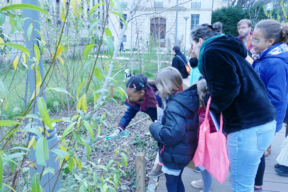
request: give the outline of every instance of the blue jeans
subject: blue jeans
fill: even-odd
[[[206,169],[203,171],[201,171],[203,183],[204,183],[203,192],[210,192],[210,191],[212,184],[212,176]]]
[[[182,175],[183,170],[182,168],[180,175],[178,176],[176,176],[165,174],[166,179],[166,183],[167,191],[170,192],[185,192],[185,190],[184,185],[181,177]]]
[[[230,163],[230,173],[231,187],[234,192],[254,192],[254,182],[257,171],[260,161],[260,159],[266,150],[271,144],[275,134],[276,126],[276,121],[272,121],[263,125],[250,128],[228,134],[227,141],[227,145],[228,155]]]

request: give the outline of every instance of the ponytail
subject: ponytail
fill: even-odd
[[[145,90],[146,92],[148,81],[147,75],[143,74],[139,74],[139,75],[132,76],[128,81],[126,84],[126,88],[135,88],[135,92],[140,92],[138,91]]]
[[[281,30],[281,41],[284,43],[288,43],[288,23],[284,23],[283,25],[282,23]]]
[[[288,43],[288,23],[286,23],[282,24],[275,20],[269,19],[265,20],[261,20],[260,22],[258,22],[255,28],[258,28],[262,30],[264,34],[266,39],[273,39],[275,40],[274,45],[282,42],[284,43]]]

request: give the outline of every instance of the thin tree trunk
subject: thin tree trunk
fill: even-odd
[[[118,52],[118,48],[119,48],[125,32],[126,30],[126,26],[124,25],[122,29],[121,33],[118,39],[117,43],[115,47],[116,47],[114,51],[113,58],[113,60],[117,60],[116,59]],[[111,75],[112,75],[113,70],[114,66],[114,62],[112,61],[111,61],[107,77],[105,79],[104,86],[103,84],[103,89],[106,89],[109,83]],[[128,13],[127,18],[127,23],[126,23],[128,26],[129,21],[132,16],[133,11],[134,7],[133,5],[135,4],[135,0],[134,0],[131,2],[131,6]],[[101,94],[98,100],[96,105],[100,104],[102,101],[104,97],[104,93],[106,92],[101,92]],[[92,118],[95,120],[98,114],[98,111],[94,113]]]

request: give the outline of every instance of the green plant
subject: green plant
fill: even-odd
[[[256,4],[248,9],[244,9],[240,6],[231,7],[223,7],[212,12],[212,23],[219,22],[223,23],[223,33],[226,34],[231,34],[235,36],[238,36],[237,25],[238,22],[243,19],[249,19],[252,21],[253,27],[257,22],[262,19],[266,19],[267,18],[262,8],[263,4],[259,3]]]
[[[8,38],[10,37],[4,36],[3,29],[3,28],[0,24],[0,36],[1,40],[0,38],[0,44],[2,40],[3,42],[4,43],[9,43],[12,41]],[[11,51],[11,47],[7,46],[4,46],[0,48],[0,55],[4,57],[4,55],[10,54],[8,53]]]
[[[269,10],[268,11],[264,5],[263,7],[263,11],[264,9],[265,14],[269,19],[273,19],[276,20],[281,23],[284,23],[288,21],[288,13],[287,15],[288,9],[288,5],[286,1],[282,0],[272,0],[273,8]]]
[[[124,149],[115,150],[115,158],[104,165],[100,163],[100,158],[93,168],[86,167],[82,169],[83,160],[89,161],[92,150],[85,137],[89,135],[92,142],[101,137],[101,128],[105,126],[106,112],[92,119],[92,114],[98,112],[107,101],[112,100],[107,94],[98,102],[100,93],[108,91],[101,89],[102,79],[106,76],[105,71],[99,63],[100,49],[104,43],[109,47],[108,57],[110,61],[114,50],[111,32],[106,25],[109,14],[114,14],[122,19],[122,10],[118,0],[110,0],[105,3],[100,3],[94,6],[89,13],[89,18],[99,6],[105,7],[104,28],[99,39],[98,50],[91,61],[87,58],[95,44],[90,44],[90,38],[84,37],[82,41],[72,42],[63,32],[69,17],[77,35],[81,33],[81,28],[86,26],[81,20],[84,14],[78,0],[67,1],[67,10],[65,1],[59,4],[61,21],[47,23],[47,31],[54,31],[45,38],[43,34],[35,29],[33,22],[25,32],[29,38],[35,39],[34,33],[41,35],[41,39],[37,41],[39,45],[34,44],[32,54],[22,45],[0,42],[0,46],[12,47],[24,53],[20,57],[16,57],[10,66],[1,71],[0,90],[2,98],[0,103],[1,113],[8,109],[13,82],[17,81],[16,75],[21,70],[19,66],[22,64],[27,66],[27,60],[34,62],[28,67],[35,73],[35,90],[31,97],[26,99],[27,105],[24,110],[18,110],[22,114],[4,120],[1,114],[0,125],[7,130],[0,142],[3,142],[0,154],[0,191],[9,189],[17,191],[22,190],[22,183],[28,183],[28,174],[22,174],[23,168],[32,167],[36,169],[38,164],[44,166],[40,173],[33,174],[30,190],[35,191],[43,191],[43,187],[48,184],[51,180],[41,187],[40,182],[43,175],[53,172],[56,181],[61,180],[62,171],[69,176],[77,170],[84,171],[83,175],[74,173],[74,179],[77,185],[69,188],[77,191],[94,190],[99,189],[104,192],[117,189],[120,183],[120,179],[125,173],[120,167],[120,159],[124,168],[127,168],[127,156]],[[5,5],[0,8],[0,26],[5,20],[5,14],[8,14],[12,33],[16,30],[23,32],[22,25],[22,19],[16,14],[18,9],[32,9],[40,12],[47,22],[51,18],[47,11],[38,6],[26,4]],[[47,107],[52,111],[59,112],[60,107],[68,107],[75,103],[78,114],[62,119],[51,119]],[[60,139],[54,146],[48,146],[48,139],[49,135],[48,128],[53,129],[52,123],[65,122],[69,125],[63,130],[58,131]],[[60,170],[52,170],[46,163],[51,152],[55,154],[60,162]],[[74,63],[80,60],[80,64],[74,68],[73,64],[67,62],[69,58],[68,53],[69,46],[74,46],[74,53],[73,58],[80,56]],[[40,52],[47,57],[50,62],[46,67],[43,77],[40,72]],[[94,107],[91,112],[87,112],[87,95],[92,95]],[[35,150],[36,157],[34,161],[27,162],[26,158],[32,146]],[[14,141],[18,133],[27,137],[29,141],[20,144]],[[3,183],[3,170],[4,166],[9,166],[12,173],[7,176]],[[49,97],[47,105],[44,100],[43,93],[54,95],[54,99]],[[12,77],[10,82],[5,81],[10,71],[12,65],[13,67]],[[76,44],[86,45],[83,51],[76,50]],[[78,75],[69,80],[72,70],[77,70]],[[121,88],[114,87],[123,97],[125,93]],[[57,82],[63,82],[63,78],[69,83],[58,86]],[[53,77],[58,77],[54,85],[50,82]],[[102,176],[97,177],[95,170],[99,171]],[[117,6],[118,12],[113,11],[113,5]],[[38,106],[39,115],[33,113]],[[80,161],[79,152],[85,157]],[[87,153],[83,154],[83,147],[87,148]],[[40,91],[40,87],[45,84],[45,89]],[[10,143],[18,147],[9,148]],[[27,125],[25,119],[31,120]],[[54,190],[57,182],[52,184]],[[69,87],[72,81],[73,87]],[[54,148],[59,145],[60,149]]]

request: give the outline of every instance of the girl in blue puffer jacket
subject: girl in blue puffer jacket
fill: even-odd
[[[155,80],[156,86],[162,99],[164,107],[164,114],[162,122],[155,122],[149,126],[149,130],[156,141],[158,141],[161,161],[163,163],[162,170],[165,174],[166,180],[166,185],[168,192],[181,192],[185,191],[181,177],[183,170],[189,163],[192,159],[196,150],[198,141],[197,137],[198,127],[198,119],[199,97],[197,93],[197,86],[194,85],[183,91],[181,74],[176,69],[171,67],[168,67],[161,70],[157,75]],[[164,98],[168,98],[166,103]]]
[[[261,20],[256,26],[253,34],[252,43],[254,51],[253,56],[254,62],[252,65],[255,71],[259,76],[266,88],[268,96],[271,102],[275,108],[277,116],[276,118],[277,124],[276,128],[276,132],[280,131],[286,113],[287,105],[288,77],[288,45],[285,43],[288,43],[288,24],[281,24],[274,20]],[[262,157],[259,166],[255,181],[255,191],[262,190],[264,171],[265,171],[265,157],[269,154],[271,150],[271,145]]]

